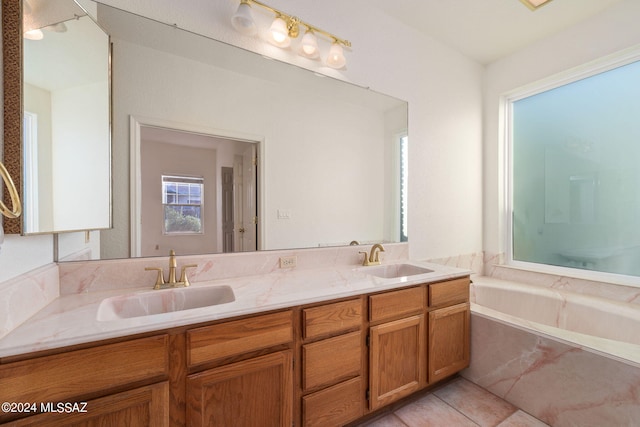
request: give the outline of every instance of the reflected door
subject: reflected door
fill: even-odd
[[[236,227],[235,238],[235,250],[240,252],[245,251],[253,251],[257,250],[257,225],[258,221],[257,212],[257,163],[256,148],[255,144],[251,144],[241,155],[237,155],[235,159],[234,192],[237,198],[237,202],[234,207],[235,213],[234,215]]]

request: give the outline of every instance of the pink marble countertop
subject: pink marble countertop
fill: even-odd
[[[0,357],[16,355],[153,331],[268,311],[408,286],[417,284],[433,282],[470,275],[468,270],[423,262],[402,261],[403,264],[410,264],[433,270],[432,272],[397,278],[381,278],[367,274],[367,267],[343,266],[298,270],[279,270],[266,274],[205,281],[194,283],[186,291],[201,287],[226,285],[232,288],[235,295],[235,301],[223,304],[172,312],[111,320],[98,320],[98,313],[101,302],[106,298],[161,291],[154,291],[149,287],[124,289],[63,295],[56,299],[0,340]]]

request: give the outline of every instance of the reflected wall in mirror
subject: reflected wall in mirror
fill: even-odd
[[[176,129],[177,125],[168,123],[140,121],[132,117],[133,145],[132,180],[135,184],[132,193],[132,255],[137,256],[153,256],[166,253],[170,248],[181,254],[256,251],[258,237],[257,216],[258,167],[257,156],[259,142],[252,142],[218,136],[195,129]]]
[[[136,256],[136,230],[147,221],[145,214],[135,214],[137,200],[147,196],[139,179],[145,155],[136,142],[133,121],[170,124],[161,127],[186,130],[209,137],[258,142],[256,216],[257,249],[285,249],[349,244],[353,239],[363,243],[400,241],[402,224],[401,187],[407,180],[401,180],[400,142],[407,137],[407,102],[283,63],[186,31],[98,3],[96,7],[98,24],[107,31],[113,43],[113,129],[113,229],[100,231],[100,258]],[[157,240],[148,247],[164,257],[173,243]],[[222,243],[215,249],[197,249],[189,244],[182,254],[225,250]],[[221,200],[223,192],[219,179],[213,186],[217,193],[206,200]],[[222,223],[222,206],[212,206],[216,223]],[[218,178],[229,164],[216,164],[214,173]],[[163,211],[159,210],[155,221],[160,224],[155,232],[161,232]],[[219,242],[222,231],[217,230],[212,239]],[[159,183],[154,198],[163,197]],[[177,173],[169,167],[162,174],[171,175]],[[244,224],[233,224],[236,231],[243,228]],[[188,176],[200,175],[186,170]],[[152,164],[155,150],[151,147]],[[84,5],[89,0],[78,0]]]
[[[74,0],[24,0],[23,7],[23,172],[23,189],[25,209],[23,234],[60,232],[78,230],[104,229],[110,226],[111,179],[110,128],[109,37]]]

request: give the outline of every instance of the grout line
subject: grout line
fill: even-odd
[[[466,418],[470,421],[477,426],[481,427],[483,427],[464,413],[459,410],[455,407],[449,404],[449,403],[442,399],[438,396],[434,394],[433,395],[433,396],[442,402],[447,406],[451,408]],[[500,421],[501,422],[505,420]]]

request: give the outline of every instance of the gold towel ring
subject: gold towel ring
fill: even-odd
[[[18,218],[22,212],[22,208],[18,192],[12,179],[4,165],[0,161],[0,174],[4,182],[8,189],[13,207],[13,211],[8,208],[1,199],[0,201],[0,213],[8,218]]]

